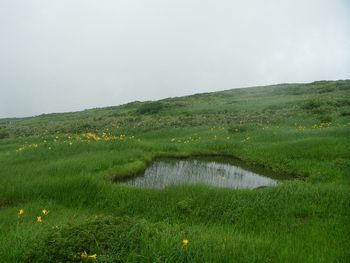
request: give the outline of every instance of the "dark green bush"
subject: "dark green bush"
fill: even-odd
[[[322,94],[323,93],[327,93],[332,92],[336,89],[332,86],[324,86],[326,87],[322,87],[318,89],[318,93]]]
[[[342,113],[341,111],[339,115],[342,116],[350,116],[350,111],[342,111]]]
[[[311,99],[307,101],[302,105],[302,109],[308,110],[312,110],[320,108],[322,105],[321,101],[317,99]]]
[[[4,131],[0,131],[0,139],[10,138],[9,137],[9,133],[8,133]]]
[[[98,262],[125,262],[131,252],[137,250],[140,246],[140,238],[142,230],[141,224],[127,217],[106,217],[104,218],[99,218],[81,225],[57,229],[41,242],[39,243],[25,255],[24,262],[82,262],[81,253],[85,251],[89,255],[97,254]]]
[[[139,107],[136,111],[139,114],[154,114],[159,112],[164,109],[165,105],[164,107],[163,103],[156,101],[158,102],[149,102],[144,104]]]
[[[328,123],[332,122],[332,117],[328,115],[324,116],[321,116],[319,119],[320,123]]]
[[[336,107],[349,107],[350,105],[350,100],[346,99],[339,99],[337,100],[333,100],[328,102],[329,105]]]

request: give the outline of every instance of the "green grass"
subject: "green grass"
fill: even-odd
[[[350,262],[350,113],[350,81],[325,81],[307,84],[288,84],[233,90],[168,99],[157,102],[134,102],[122,106],[88,110],[81,112],[43,115],[30,118],[0,120],[0,262],[90,262],[79,255],[84,251],[89,255],[97,254],[97,262]],[[131,176],[145,168],[153,158],[160,156],[188,156],[192,155],[226,155],[242,159],[249,166],[265,167],[279,174],[295,178],[283,181],[278,187],[253,190],[218,189],[208,186],[174,186],[161,190],[143,189],[112,183],[117,178]],[[43,224],[35,221],[43,208],[50,211]],[[18,218],[17,213],[21,207],[25,210],[24,216]],[[189,240],[188,248],[184,248],[181,243],[184,238]],[[94,133],[99,140],[89,139],[87,133]]]

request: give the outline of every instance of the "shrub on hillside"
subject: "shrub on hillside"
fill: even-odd
[[[320,123],[331,123],[332,121],[332,117],[328,115],[323,115],[325,116],[320,116],[319,119]]]
[[[322,105],[321,101],[316,99],[311,99],[307,101],[302,105],[302,109],[308,110],[312,110],[320,108]]]
[[[139,114],[154,114],[160,112],[165,106],[160,102],[150,102],[143,104],[135,111]]]
[[[9,133],[8,133],[4,131],[0,131],[0,139],[4,139],[9,137]]]

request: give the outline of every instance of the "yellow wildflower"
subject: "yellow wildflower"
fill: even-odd
[[[88,256],[86,252],[87,251],[85,251],[81,253],[81,257],[82,259],[86,259]]]
[[[42,214],[46,216],[49,214],[49,211],[45,209],[43,211],[42,209]]]
[[[24,209],[19,209],[18,214],[17,212],[18,216],[23,216],[24,214]]]
[[[189,240],[185,239],[183,240],[182,241],[182,245],[184,248],[188,248],[187,247],[189,243]]]
[[[97,254],[95,254],[88,256],[88,259],[96,260],[97,256]]]
[[[40,216],[38,216],[36,220],[38,223],[43,223],[44,221],[42,217]]]
[[[96,140],[94,141],[98,140],[102,140],[101,139],[96,133],[90,133],[92,132],[88,133],[87,133],[83,135],[85,138],[85,139],[90,140]]]

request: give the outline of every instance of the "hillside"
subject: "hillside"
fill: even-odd
[[[91,109],[78,112],[47,114],[26,118],[0,120],[0,256],[3,262],[76,262],[85,261],[83,253],[96,256],[98,262],[349,262],[350,232],[350,80],[320,81],[307,84],[285,84],[237,89],[145,102],[133,102],[120,106]],[[248,165],[270,170],[288,178],[276,187],[251,190],[220,189],[202,185],[171,186],[162,190],[136,188],[115,183],[119,179],[133,176],[146,168],[153,159],[160,156],[187,157],[193,155],[224,155],[239,159]],[[35,222],[43,209],[50,211],[43,223]],[[189,240],[188,246],[181,244],[181,240]],[[23,209],[26,213],[17,215],[18,209]]]

